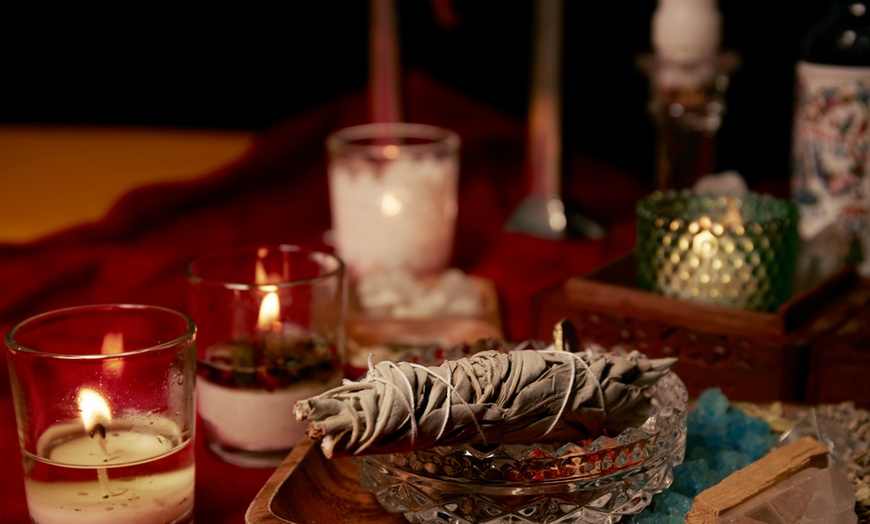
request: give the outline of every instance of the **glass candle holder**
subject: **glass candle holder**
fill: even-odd
[[[249,248],[239,248],[210,254],[193,261],[187,268],[189,311],[199,328],[197,402],[206,441],[210,449],[227,462],[246,467],[273,467],[278,465],[304,434],[305,424],[295,421],[292,407],[297,400],[310,397],[340,384],[342,378],[346,289],[344,263],[334,255],[288,244]]]
[[[798,246],[797,226],[799,212],[793,203],[767,195],[751,193],[741,196],[696,194],[690,190],[654,192],[637,204],[637,274],[639,287],[670,297],[758,311],[771,311],[791,297]]]
[[[27,319],[11,329],[6,336],[7,355],[23,464],[26,496],[31,520],[38,523],[105,523],[128,522],[155,524],[192,522],[194,502],[195,352],[195,325],[186,315],[164,308],[136,305],[92,305],[53,311]]]
[[[401,270],[417,274],[437,273],[447,267],[452,253],[457,212],[458,154],[460,139],[454,132],[429,125],[401,123],[378,123],[345,128],[330,135],[326,140],[333,233],[336,249],[353,277],[380,271]]]

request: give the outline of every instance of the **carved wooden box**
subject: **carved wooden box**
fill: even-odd
[[[719,387],[728,397],[736,400],[816,402],[855,399],[851,392],[838,385],[830,367],[834,363],[845,364],[836,358],[850,342],[842,340],[837,331],[863,314],[868,322],[860,324],[864,347],[870,346],[870,292],[853,296],[863,288],[854,271],[846,270],[809,289],[771,313],[757,312],[678,300],[636,288],[634,256],[627,256],[590,274],[569,279],[564,285],[536,297],[537,337],[543,340],[552,339],[552,326],[565,316],[574,322],[581,340],[607,347],[620,346],[628,350],[636,349],[651,357],[674,356],[680,359],[675,369],[694,397],[706,388]],[[852,297],[852,302],[844,304],[844,297]]]

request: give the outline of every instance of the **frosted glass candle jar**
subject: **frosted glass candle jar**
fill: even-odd
[[[32,317],[12,328],[6,336],[7,356],[24,469],[25,489],[30,517],[34,523],[113,523],[162,524],[192,522],[194,505],[195,325],[186,315],[167,309],[135,305],[92,305],[59,310]]]
[[[751,193],[741,196],[702,195],[689,190],[668,190],[653,193],[637,204],[637,274],[639,287],[675,298],[758,311],[773,311],[790,297],[792,292],[798,245],[797,229],[798,211],[792,202],[761,194]]]
[[[377,123],[346,128],[331,134],[326,141],[329,158],[328,164],[333,234],[337,252],[347,265],[352,276],[392,270],[404,270],[418,275],[436,273],[446,268],[452,254],[457,212],[458,154],[460,139],[455,133],[433,126],[403,123]]]
[[[344,264],[335,255],[290,245],[275,245],[229,250],[205,255],[192,262],[187,269],[189,312],[199,328],[197,401],[206,441],[210,449],[227,462],[246,467],[275,467],[282,461],[303,435],[306,425],[295,420],[292,409],[295,402],[339,385],[342,377],[346,291]]]

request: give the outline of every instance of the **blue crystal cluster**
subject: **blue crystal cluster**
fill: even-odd
[[[717,388],[705,390],[699,397],[696,406],[688,415],[685,461],[674,468],[674,479],[670,488],[655,496],[650,506],[627,521],[634,524],[684,524],[686,514],[690,511],[694,497],[706,489],[721,482],[724,478],[767,454],[777,442],[779,436],[772,432],[767,422],[750,416],[744,412],[731,406],[728,398]]]

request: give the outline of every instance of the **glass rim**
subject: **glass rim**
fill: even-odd
[[[112,359],[163,350],[177,345],[187,339],[193,339],[196,334],[196,325],[191,317],[177,310],[161,306],[142,304],[120,303],[103,303],[72,306],[48,311],[31,316],[20,321],[7,331],[5,341],[8,350],[18,353],[23,353],[61,359],[84,360],[97,360]],[[187,326],[186,330],[180,335],[170,340],[138,349],[126,350],[119,353],[93,354],[84,355],[80,354],[58,353],[31,348],[23,345],[16,341],[14,337],[19,330],[29,324],[53,317],[71,316],[90,311],[101,311],[129,310],[143,310],[154,311],[168,314],[184,321]]]
[[[685,211],[694,210],[702,212],[714,212],[718,213],[727,210],[727,200],[735,201],[738,210],[746,208],[766,211],[762,218],[757,216],[744,222],[744,224],[757,223],[766,223],[784,220],[797,220],[798,211],[795,203],[789,200],[779,198],[770,194],[751,191],[742,194],[720,193],[698,193],[691,189],[670,189],[666,190],[657,190],[639,200],[636,205],[636,217],[649,221],[659,219],[673,220],[678,219],[690,220],[685,215]],[[663,206],[681,201],[687,206],[680,212]],[[706,201],[713,202],[717,205],[707,207],[700,205]]]
[[[195,258],[186,265],[185,272],[189,283],[213,285],[238,290],[266,290],[278,288],[288,288],[301,285],[307,285],[330,279],[336,276],[340,277],[345,271],[345,262],[334,253],[294,244],[265,244],[261,245],[232,247],[210,252]],[[249,282],[235,282],[204,277],[196,272],[194,268],[198,264],[211,260],[216,260],[228,256],[244,254],[251,254],[257,257],[257,252],[262,249],[290,254],[321,255],[331,260],[335,265],[331,270],[326,265],[315,260],[320,266],[329,270],[325,273],[311,277],[265,283]]]
[[[332,153],[336,153],[341,150],[348,150],[360,155],[376,158],[382,158],[385,144],[357,143],[364,140],[380,140],[393,138],[406,139],[422,139],[428,141],[419,143],[403,143],[398,145],[396,157],[418,154],[427,150],[441,148],[448,150],[454,150],[460,146],[461,140],[458,134],[451,130],[434,125],[399,122],[381,122],[357,125],[343,128],[329,134],[326,139],[327,150]]]
[[[791,201],[779,198],[771,194],[762,192],[748,191],[739,193],[723,192],[698,192],[690,188],[685,188],[681,189],[663,189],[653,191],[642,198],[637,202],[642,203],[663,202],[677,200],[698,201],[706,199],[714,200],[725,199],[732,199],[741,202],[761,201],[772,202],[790,203]]]

